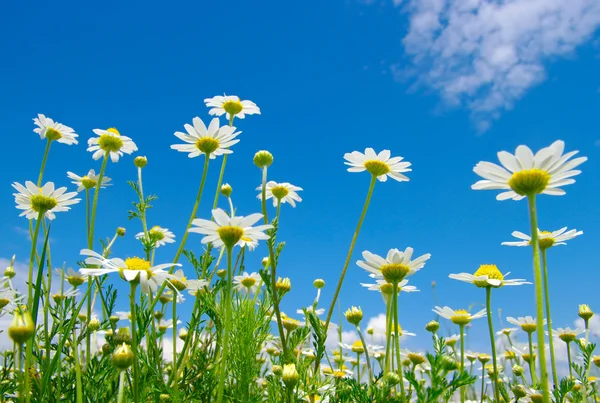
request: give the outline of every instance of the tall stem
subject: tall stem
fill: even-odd
[[[327,329],[329,325],[338,296],[341,289],[346,272],[348,268],[359,233],[367,211],[369,206],[373,191],[377,178],[374,174],[372,176],[368,192],[363,209],[353,236],[347,256],[340,277],[332,302],[329,309],[326,321],[325,328]]]
[[[74,361],[76,377],[76,399],[77,403],[83,403],[83,393],[81,373],[81,366],[79,358],[79,343],[75,327],[73,330],[73,349]]]
[[[106,152],[104,157],[97,181],[92,205],[91,216],[91,222],[88,237],[88,248],[93,250],[94,238],[95,225],[95,221],[97,206],[98,199],[101,186],[108,160],[109,152]]]
[[[222,165],[219,177],[217,184],[216,189],[213,205],[213,209],[216,209],[218,205],[219,195],[220,197],[220,191],[224,175],[226,165],[228,157],[228,154],[225,154],[223,158]],[[231,115],[229,119],[229,124],[230,128],[232,126],[235,115]]]
[[[497,378],[498,380],[498,374],[496,353],[495,338],[493,328],[493,323],[491,307],[491,288],[489,285],[486,289],[486,306],[487,314],[491,345],[493,368],[494,373],[492,379],[492,385],[493,383],[495,401],[500,402],[499,398],[498,385]]]
[[[172,355],[173,353],[172,366],[173,366],[172,370],[174,374],[177,374],[177,361],[176,357],[177,351],[176,347],[177,335],[177,293],[175,292],[173,293],[172,308],[172,321],[173,319],[172,327],[173,331],[172,335],[173,341]],[[177,384],[175,382],[175,387]]]
[[[119,385],[117,403],[123,403],[124,401],[124,395],[125,379],[125,375],[126,371],[122,370],[121,372],[120,370],[119,381]]]
[[[461,373],[465,374],[465,363],[464,358],[465,354],[464,341],[464,325],[459,325],[460,333],[461,355]],[[465,403],[466,388],[467,387],[463,386],[460,391],[461,397],[461,403]]]
[[[385,367],[383,370],[385,376],[390,370],[390,348],[391,340],[392,318],[392,311],[391,309],[392,305],[391,296],[388,296],[386,307],[386,344],[385,363]]]
[[[396,358],[398,369],[398,374],[400,378],[400,383],[401,397],[403,401],[405,397],[405,392],[403,376],[403,369],[401,357],[400,352],[400,338],[401,336],[400,331],[401,331],[398,320],[398,284],[397,282],[393,284],[393,300],[394,322],[395,345],[396,351]]]
[[[227,284],[225,293],[224,304],[225,313],[224,324],[225,324],[222,339],[222,355],[220,365],[218,390],[217,393],[217,403],[221,403],[223,400],[224,387],[227,368],[227,361],[229,349],[228,345],[229,341],[229,336],[231,325],[231,307],[232,299],[231,301],[232,283],[232,246],[227,246]]]
[[[47,159],[47,157],[49,153],[50,146],[52,141],[49,139],[47,139],[47,143],[46,146],[41,165],[40,172],[38,179],[37,186],[40,187],[42,182],[44,172]]]
[[[540,263],[540,254],[538,229],[535,194],[527,196],[529,210],[531,229],[531,242],[533,249],[533,263],[536,303],[538,348],[539,366],[541,377],[541,387],[543,395],[543,403],[550,403],[550,397],[548,385],[548,377],[545,353],[544,320],[544,311],[541,268]]]
[[[552,325],[550,303],[550,298],[548,282],[548,275],[546,253],[547,249],[543,248],[545,249],[541,249],[542,262],[543,266],[543,272],[544,292],[546,309],[547,321],[547,327],[548,331],[550,352],[551,364],[552,370],[553,382],[556,388],[559,386],[557,373],[556,366],[554,346]]]
[[[133,364],[133,382],[132,386],[133,392],[133,403],[139,403],[139,361],[138,350],[137,329],[136,300],[136,295],[137,283],[134,281],[130,283],[130,303],[132,334],[132,344],[131,346],[134,357]]]
[[[570,344],[571,343],[567,342],[567,353],[569,369],[569,375],[571,379],[573,377],[572,372],[572,368],[571,353]]]
[[[357,324],[356,329],[357,327],[357,332],[364,347],[365,351],[365,355],[366,359],[369,378],[368,382],[371,384],[373,378],[371,365],[370,360],[370,358],[367,345],[364,338],[363,334],[360,328]],[[360,363],[359,361],[359,365],[360,367]]]
[[[481,385],[480,399],[480,403],[483,403],[484,401],[485,389],[485,365],[482,364],[482,368]]]

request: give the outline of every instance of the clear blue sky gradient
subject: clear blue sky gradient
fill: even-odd
[[[25,2],[4,2],[0,16],[0,83],[3,143],[0,203],[0,257],[16,254],[21,262],[28,258],[27,219],[18,217],[10,182],[36,181],[44,145],[33,131],[32,119],[40,112],[72,127],[80,134],[78,147],[53,144],[45,179],[73,189],[65,172],[84,173],[101,165],[85,149],[93,128],[115,127],[133,139],[150,162],[144,171],[146,192],[160,196],[149,214],[149,224],[171,228],[180,240],[196,194],[203,162],[168,148],[179,141],[172,135],[197,116],[208,122],[208,111],[202,99],[226,92],[256,102],[263,114],[236,121],[243,133],[228,164],[225,180],[234,187],[233,197],[241,215],[257,212],[260,208],[254,188],[260,183],[260,172],[252,164],[252,157],[258,149],[268,149],[276,156],[269,178],[302,186],[304,201],[295,209],[283,205],[279,239],[287,242],[279,267],[280,275],[292,278],[293,290],[283,301],[283,310],[290,313],[314,300],[313,279],[320,277],[327,281],[321,303],[325,308],[330,302],[368,187],[369,175],[345,172],[343,153],[370,147],[403,156],[414,165],[409,183],[378,183],[341,294],[342,308],[360,304],[368,318],[384,311],[380,296],[359,286],[370,278],[354,264],[364,249],[383,255],[391,248],[415,247],[415,254],[432,253],[426,268],[410,279],[422,292],[401,296],[401,323],[405,329],[424,335],[423,325],[433,317],[431,283],[436,280],[439,304],[459,308],[484,302],[484,291],[447,278],[449,273],[474,272],[481,263],[495,263],[513,276],[532,280],[531,250],[501,246],[514,229],[529,233],[526,202],[495,201],[495,192],[470,190],[477,178],[471,169],[480,160],[496,161],[496,152],[525,144],[536,150],[560,138],[589,158],[565,197],[539,197],[539,217],[542,229],[578,228],[586,234],[550,252],[550,282],[556,326],[572,325],[580,302],[600,310],[597,294],[599,275],[595,249],[600,241],[600,154],[598,126],[600,67],[597,48],[588,44],[569,57],[548,64],[548,80],[530,91],[483,134],[475,132],[468,110],[444,108],[438,95],[424,89],[409,92],[412,82],[395,82],[389,66],[405,60],[401,40],[406,32],[407,16],[391,6],[368,6],[354,1],[264,2],[189,2],[185,5],[152,1],[91,3],[42,1],[33,6]],[[100,194],[96,235],[110,237],[118,225],[128,227],[127,237],[118,241],[113,251],[117,257],[143,254],[133,235],[142,229],[138,221],[127,222],[127,214],[135,195],[125,182],[136,177],[132,156],[126,156],[106,169],[115,184]],[[85,245],[84,206],[82,202],[67,213],[58,213],[52,229],[54,266],[74,265]],[[503,308],[504,316],[534,315],[532,285],[494,291],[493,305]],[[212,162],[200,213],[208,219],[221,159]],[[263,243],[248,259],[247,269],[256,271],[267,250]],[[157,250],[157,263],[171,260],[178,244]],[[200,236],[191,233],[187,246],[200,251]],[[486,325],[482,322],[474,326],[483,338]]]

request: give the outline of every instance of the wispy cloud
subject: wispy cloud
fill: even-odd
[[[409,29],[404,41],[405,51],[410,60],[409,67],[396,67],[395,71],[404,77],[411,76],[417,86],[426,86],[440,93],[446,103],[469,108],[480,130],[485,130],[502,111],[509,109],[532,87],[546,79],[545,63],[559,57],[572,53],[575,48],[589,40],[600,25],[600,2],[596,0],[411,0],[403,6],[409,14]]]

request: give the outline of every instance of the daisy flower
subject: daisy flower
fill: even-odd
[[[536,319],[530,316],[520,317],[516,318],[512,317],[507,317],[507,321],[512,324],[520,328],[527,333],[534,333],[537,329],[537,324]],[[543,323],[546,324],[546,319],[544,319]]]
[[[473,274],[468,273],[450,274],[449,278],[465,282],[474,284],[478,287],[484,288],[489,287],[515,286],[517,285],[532,284],[522,279],[506,279],[504,278],[510,274],[510,272],[503,274],[500,272],[496,265],[488,264],[480,266],[478,270]]]
[[[367,171],[377,177],[378,181],[385,182],[388,176],[400,182],[409,181],[409,178],[401,173],[413,171],[407,167],[411,167],[411,163],[404,161],[402,163],[403,157],[396,157],[390,158],[390,150],[383,150],[378,154],[371,148],[366,148],[364,154],[358,151],[344,154],[345,164],[351,166],[348,169],[349,172],[360,172]]]
[[[53,294],[51,296],[53,299],[57,304],[63,301],[68,298],[74,298],[78,296],[79,292],[74,286],[66,291]]]
[[[170,279],[171,284],[180,292],[186,290],[192,295],[196,295],[196,292],[201,289],[208,285],[208,281],[202,279],[192,280],[188,279],[181,268],[173,273],[173,278]]]
[[[92,159],[98,160],[108,153],[112,161],[116,163],[123,154],[131,154],[139,149],[137,147],[130,137],[120,135],[119,131],[115,128],[110,128],[106,130],[96,129],[92,131],[99,136],[88,139],[88,147],[87,151],[93,152]]]
[[[553,232],[547,231],[540,231],[538,228],[538,236],[540,249],[547,249],[553,246],[560,245],[566,245],[566,241],[573,239],[578,236],[583,234],[583,231],[578,231],[574,229],[567,231],[567,226]],[[510,242],[502,242],[502,245],[511,246],[531,246],[531,237],[519,231],[515,231],[511,234],[516,238],[520,239],[520,241]]]
[[[393,293],[393,284],[389,283],[384,279],[378,279],[375,284],[359,283],[364,287],[372,291],[376,291],[380,292],[385,303],[387,304],[389,298]],[[405,279],[398,283],[398,293],[405,292],[420,292],[415,286],[408,285],[408,280]]]
[[[79,253],[88,257],[85,261],[88,265],[102,266],[99,268],[80,268],[80,273],[90,276],[98,276],[114,272],[118,272],[125,281],[132,282],[138,282],[143,293],[155,292],[165,282],[175,277],[164,270],[174,266],[181,266],[180,264],[174,263],[161,264],[152,267],[149,261],[136,257],[128,258],[124,260],[119,258],[105,258],[101,255],[89,249],[83,249]]]
[[[70,210],[69,206],[78,203],[81,199],[75,197],[78,192],[72,192],[66,193],[66,187],[55,189],[54,182],[47,182],[44,186],[40,188],[30,181],[26,181],[25,186],[16,182],[11,185],[20,193],[14,193],[17,210],[25,210],[18,216],[25,216],[29,219],[37,219],[39,214],[42,214],[51,221],[55,218],[55,212],[62,212]]]
[[[413,337],[417,335],[413,333],[405,331],[400,325],[397,326],[398,334],[400,337],[407,336],[411,336]],[[395,335],[394,327],[392,327],[392,335]]]
[[[538,194],[559,195],[564,195],[565,191],[561,187],[576,182],[572,178],[582,172],[574,169],[588,159],[584,157],[570,159],[579,152],[575,151],[563,155],[565,145],[563,141],[559,140],[548,147],[541,149],[534,155],[531,149],[523,145],[517,147],[514,155],[504,151],[498,152],[498,158],[502,166],[487,162],[478,162],[473,171],[485,179],[473,184],[472,189],[477,190],[503,190],[497,197],[498,200],[505,200],[509,199],[520,200],[527,196]]]
[[[514,327],[512,328],[504,328],[499,331],[496,332],[496,335],[501,336],[501,335],[505,335],[509,338],[511,334],[518,330],[518,328],[514,328]]]
[[[183,125],[188,133],[179,132],[175,132],[174,135],[187,144],[179,144],[171,145],[171,149],[183,152],[187,152],[189,158],[199,157],[202,154],[208,155],[210,159],[214,159],[218,156],[225,154],[231,154],[233,151],[228,148],[240,141],[236,137],[242,132],[235,132],[236,128],[232,126],[220,126],[218,117],[213,119],[207,128],[203,122],[198,116],[193,119],[193,126],[188,124]]]
[[[24,297],[23,295],[19,295],[17,291],[7,287],[5,288],[6,284],[2,281],[0,281],[0,311],[1,313],[14,311],[17,307],[17,306]]]
[[[154,247],[157,248],[165,245],[168,243],[175,243],[175,236],[169,229],[157,226],[153,226],[148,232],[149,237],[150,239],[146,242],[154,242]],[[145,240],[145,232],[141,232],[136,234],[135,238],[141,240]]]
[[[223,95],[224,96],[216,96],[212,98],[206,98],[204,101],[207,107],[211,108],[209,111],[209,115],[214,116],[221,116],[225,113],[227,119],[231,121],[233,115],[234,116],[244,120],[245,116],[246,115],[260,114],[260,109],[254,102],[247,100],[241,101],[239,97]]]
[[[76,288],[84,283],[88,280],[88,276],[81,273],[69,267],[64,278],[70,285]],[[62,278],[62,270],[58,269],[60,270],[59,274]]]
[[[161,320],[158,326],[159,331],[164,333],[168,329],[173,327],[173,319],[170,319],[166,320]],[[182,323],[180,320],[177,320],[176,324],[178,324],[178,325]]]
[[[242,292],[248,294],[253,294],[258,290],[258,286],[261,279],[259,273],[255,272],[249,274],[245,271],[243,274],[238,276],[234,276],[233,281],[235,288],[238,292]]]
[[[69,145],[78,144],[77,138],[78,136],[72,128],[57,122],[56,122],[42,114],[38,114],[38,117],[33,119],[34,123],[37,127],[33,131],[38,134],[42,140],[46,138],[50,141],[55,141]]]
[[[554,336],[557,337],[566,343],[569,343],[575,340],[576,340],[577,336],[578,336],[586,331],[585,330],[580,328],[572,329],[568,327],[566,328],[556,328]]]
[[[206,243],[212,242],[215,247],[220,247],[224,245],[231,248],[237,245],[241,247],[248,245],[252,248],[260,240],[265,240],[269,239],[269,235],[265,234],[264,231],[272,228],[272,225],[260,225],[253,227],[263,216],[258,213],[252,214],[246,217],[240,216],[229,217],[226,212],[221,209],[213,209],[212,215],[215,221],[200,219],[194,219],[192,223],[194,227],[190,228],[188,231],[205,235],[201,242]]]
[[[387,282],[398,283],[404,279],[404,277],[414,274],[424,266],[426,261],[430,258],[430,254],[423,255],[411,261],[414,249],[408,246],[404,252],[394,249],[389,250],[386,258],[374,254],[368,251],[364,251],[362,255],[365,261],[357,261],[357,265],[362,268],[380,278],[383,277]]]
[[[297,193],[298,191],[302,191],[303,189],[286,182],[282,183],[279,183],[272,181],[266,183],[265,195],[267,200],[272,198],[274,207],[278,206],[279,202],[283,203],[289,203],[292,207],[296,207],[296,202],[301,202],[302,200]],[[262,191],[262,186],[258,186],[255,190],[261,191],[258,195],[257,198],[262,201]]]
[[[95,170],[91,169],[87,174],[83,176],[79,176],[71,172],[67,172],[67,176],[72,179],[72,183],[78,186],[77,191],[78,192],[91,189],[97,187],[98,178],[99,176],[95,174]],[[105,188],[112,179],[103,175],[102,181],[101,188]]]
[[[471,322],[471,320],[481,318],[486,316],[486,309],[481,310],[474,314],[471,314],[467,311],[463,309],[455,310],[447,306],[442,307],[436,306],[433,310],[433,312],[442,317],[451,321],[455,324],[460,326],[464,326]]]

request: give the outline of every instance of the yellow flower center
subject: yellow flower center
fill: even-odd
[[[286,187],[282,186],[276,186],[272,188],[271,191],[274,197],[280,200],[286,196],[288,195],[289,191]]]
[[[506,350],[505,353],[505,359],[510,360],[510,359],[514,359],[516,356],[514,352],[509,350]]]
[[[535,393],[537,394],[533,394],[529,395],[530,398],[533,403],[541,403],[544,401],[543,396],[544,395],[539,394]]]
[[[531,355],[527,353],[523,353],[522,356],[523,360],[529,364],[531,364],[531,360],[532,358],[534,362],[536,358],[537,357],[535,353],[532,355]]]
[[[97,185],[97,181],[94,179],[92,179],[87,176],[83,176],[81,179],[81,183],[84,187],[84,188],[88,189],[88,190],[93,188]]]
[[[240,241],[244,233],[243,229],[239,227],[235,226],[221,226],[217,231],[218,235],[225,245],[227,247],[233,247],[236,243]]]
[[[83,277],[77,276],[70,276],[66,277],[66,279],[71,286],[75,287],[79,286],[85,282],[85,280]]]
[[[220,144],[218,140],[212,137],[207,136],[201,138],[196,141],[196,146],[199,150],[207,155],[209,155],[216,151],[219,147]]]
[[[575,333],[563,333],[559,335],[559,338],[563,341],[567,343],[569,343],[575,340],[577,336]]]
[[[300,322],[297,320],[287,317],[284,319],[283,320],[283,324],[284,328],[290,332],[296,329],[300,326]]]
[[[527,333],[532,333],[536,331],[537,329],[537,325],[534,323],[525,323],[520,325],[523,331],[524,331]]]
[[[62,134],[57,130],[53,128],[48,128],[46,132],[46,137],[51,141],[57,140],[61,138],[62,138]]]
[[[48,211],[53,209],[58,203],[56,199],[46,196],[40,194],[38,195],[34,195],[30,198],[31,204],[31,208],[35,211],[39,213]]]
[[[513,173],[507,184],[518,194],[524,196],[528,196],[541,193],[546,189],[551,177],[547,172],[536,168],[525,170]]]
[[[182,291],[183,291],[187,288],[186,281],[187,283],[187,279],[185,276],[180,279],[176,278],[171,280],[171,282],[176,289],[181,292]]]
[[[0,298],[0,309],[1,309],[8,305],[9,301],[10,303],[9,299],[5,298]]]
[[[414,353],[409,353],[408,355],[408,359],[410,360],[413,365],[417,365],[421,364],[425,362],[425,357],[420,354]]]
[[[556,240],[554,238],[547,236],[551,234],[551,232],[547,231],[540,231],[540,236],[538,240],[540,249],[547,249],[551,247],[555,244]]]
[[[123,279],[125,279],[123,272],[124,270],[135,271],[142,272],[140,271],[145,271],[148,279],[153,276],[153,272],[150,270],[151,268],[150,262],[144,259],[135,257],[125,259],[125,267],[120,269],[120,274]],[[139,282],[139,275],[131,282]]]
[[[364,163],[364,167],[365,167],[367,171],[376,176],[379,176],[384,175],[390,172],[390,168],[389,165],[384,162],[377,160],[369,160]]]
[[[149,235],[154,239],[158,241],[162,240],[165,238],[165,234],[160,229],[160,227],[156,226],[149,231]]]
[[[241,284],[246,287],[249,288],[250,288],[256,284],[256,279],[252,277],[246,277],[241,280]]]
[[[380,289],[383,294],[388,295],[392,295],[393,291],[393,284],[389,283],[385,283],[380,285]]]
[[[398,283],[404,279],[409,273],[411,269],[407,265],[391,263],[392,264],[387,264],[382,266],[380,270],[381,270],[382,274],[387,282],[392,283]]]
[[[461,326],[463,326],[467,324],[471,321],[471,316],[466,310],[460,309],[462,310],[455,310],[454,312],[455,314],[449,319],[455,324]]]
[[[120,134],[115,128],[110,128],[106,131],[112,134],[102,134],[99,139],[98,143],[101,149],[106,152],[118,152],[122,148],[124,144],[122,139],[120,138]]]
[[[488,279],[504,280],[504,276],[499,270],[496,265],[490,264],[486,264],[480,266],[478,270],[473,275],[477,277],[482,276],[487,276]],[[484,288],[490,286],[486,280],[475,280],[474,283],[476,286]]]
[[[335,371],[333,374],[333,376],[339,379],[344,378],[346,375],[347,374],[343,371]]]
[[[360,340],[356,340],[352,345],[351,350],[356,353],[361,354],[365,352],[365,350],[364,346]]]
[[[239,100],[229,100],[225,102],[224,102],[222,107],[227,113],[231,115],[235,115],[239,113],[243,110],[243,106]]]

